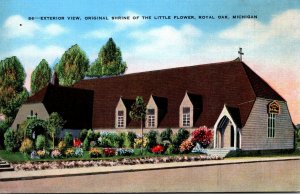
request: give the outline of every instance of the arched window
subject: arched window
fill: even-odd
[[[268,137],[273,138],[275,137],[275,127],[276,115],[273,113],[269,113],[268,116]]]
[[[275,136],[276,121],[276,117],[279,113],[280,115],[280,104],[275,100],[270,103],[269,102],[268,109],[268,137],[270,138],[274,138]]]

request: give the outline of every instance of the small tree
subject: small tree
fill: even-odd
[[[65,123],[65,122],[62,118],[57,112],[53,112],[52,114],[51,112],[49,119],[47,121],[47,129],[48,133],[52,139],[53,143],[53,150],[55,145],[54,143],[55,137],[57,137],[61,131]]]
[[[141,151],[143,155],[143,124],[143,123],[145,119],[146,113],[146,104],[144,102],[143,98],[141,96],[137,96],[136,99],[135,103],[131,106],[131,111],[129,113],[129,117],[130,115],[131,119],[140,121],[141,125],[142,135],[142,142]]]
[[[203,127],[199,127],[199,128],[192,132],[192,142],[195,143],[193,144],[198,143],[204,148],[209,147],[207,146],[211,143],[213,136],[212,130],[211,130],[205,126],[201,126]]]
[[[31,78],[31,90],[32,94],[34,94],[44,87],[48,84],[51,78],[51,70],[49,66],[47,61],[44,59],[42,59],[42,60],[32,73]]]

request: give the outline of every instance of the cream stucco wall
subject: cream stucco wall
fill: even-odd
[[[190,126],[193,127],[193,123],[194,117],[193,119],[194,114],[193,105],[189,97],[188,98],[188,94],[186,93],[182,102],[181,103],[179,110],[179,127],[184,127],[183,124],[183,116],[182,118],[183,112],[183,107],[189,107],[190,109]]]
[[[15,119],[11,127],[15,130],[17,129],[17,125],[20,124],[21,124],[26,120],[29,115],[30,117],[31,109],[33,112],[33,114],[37,113],[37,118],[44,120],[48,119],[49,118],[49,114],[46,109],[43,103],[33,103],[29,104],[23,104],[19,110]]]

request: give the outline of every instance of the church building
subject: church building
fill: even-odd
[[[58,112],[67,122],[64,128],[76,131],[85,128],[92,128],[97,131],[133,131],[140,133],[140,123],[130,119],[129,114],[131,107],[137,96],[142,96],[147,106],[147,112],[145,124],[145,131],[154,130],[161,131],[167,128],[177,129],[184,128],[192,131],[201,126],[206,125],[214,131],[214,147],[247,150],[267,150],[294,149],[294,128],[288,108],[286,100],[279,94],[263,79],[240,60],[175,68],[123,75],[111,77],[80,80],[71,87],[63,87],[56,84],[50,84],[29,98],[25,104],[21,107],[12,126],[15,130],[29,116],[35,116],[42,119],[47,119],[52,112]]]

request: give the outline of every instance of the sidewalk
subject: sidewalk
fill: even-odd
[[[291,160],[300,160],[300,156],[295,157],[276,157],[248,158],[236,159],[214,160],[199,161],[189,162],[182,162],[164,163],[152,164],[130,165],[124,165],[109,167],[101,167],[103,166],[95,167],[78,168],[62,169],[56,169],[33,171],[20,171],[0,172],[0,181],[5,181],[24,180],[45,178],[56,177],[75,176],[86,175],[99,174],[116,173],[129,172],[151,170],[165,169],[194,167],[207,166],[221,165],[236,164],[249,163],[260,162],[282,161]]]

